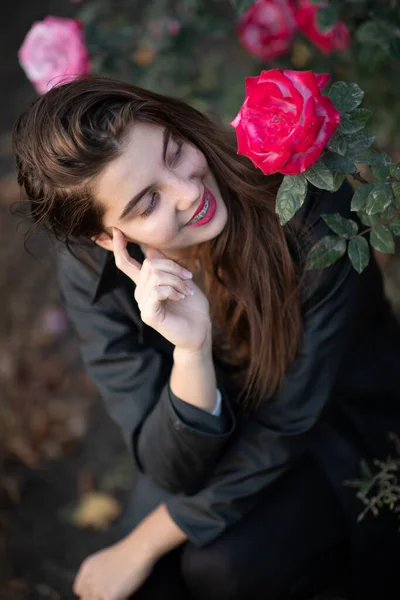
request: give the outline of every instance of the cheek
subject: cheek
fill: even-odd
[[[166,245],[175,238],[176,234],[176,223],[172,223],[170,216],[161,215],[161,213],[150,223],[142,229],[142,235],[152,243],[157,244]]]

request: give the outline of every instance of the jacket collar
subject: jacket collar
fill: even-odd
[[[99,300],[101,296],[115,288],[118,287],[121,282],[121,276],[126,277],[115,265],[114,255],[111,251],[103,250],[99,260],[100,273],[98,278],[97,283],[94,287],[91,303],[93,304]],[[130,256],[139,262],[142,263],[145,257],[139,245],[129,242],[127,245],[127,249]]]

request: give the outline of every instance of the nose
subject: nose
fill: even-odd
[[[195,210],[201,200],[203,193],[203,188],[201,184],[198,180],[175,177],[170,185],[170,192],[175,204],[176,210],[183,213],[186,213],[188,219]]]

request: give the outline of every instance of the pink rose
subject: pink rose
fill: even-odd
[[[331,29],[324,31],[319,29],[317,21],[317,12],[320,7],[328,6],[326,2],[322,2],[319,4],[312,4],[307,0],[298,0],[297,9],[295,15],[298,27],[311,42],[325,54],[329,54],[335,51],[340,51],[345,50],[349,47],[351,39],[349,31],[347,27],[343,22],[339,21],[334,24]]]
[[[258,1],[244,13],[239,20],[238,27],[238,33],[241,44],[245,47],[248,52],[264,60],[271,60],[288,52],[289,51],[297,28],[293,9],[292,0],[257,0]]]
[[[88,51],[85,43],[83,25],[76,19],[63,18],[48,16],[42,21],[34,23],[26,36],[18,54],[19,61],[28,78],[40,94],[46,93],[50,88],[80,76],[86,76],[90,70],[90,65]]]
[[[238,115],[230,124],[235,128],[238,142],[238,154],[244,154],[266,175],[278,172],[288,175],[298,174],[309,168],[319,157],[338,126],[340,121],[340,114],[328,97],[321,95],[320,91],[328,83],[330,76],[326,74],[316,74],[311,71],[300,71],[274,69],[262,72],[260,76],[246,78],[246,97]]]

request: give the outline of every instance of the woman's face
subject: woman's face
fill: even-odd
[[[191,144],[167,135],[163,127],[145,123],[137,122],[133,127],[124,145],[121,155],[106,167],[96,181],[94,193],[96,198],[105,208],[104,225],[107,232],[112,233],[112,227],[116,227],[123,232],[128,241],[160,249],[171,257],[180,255],[182,249],[198,244],[216,237],[223,229],[227,221],[227,211],[215,179],[202,152]],[[206,215],[199,220],[199,226],[187,225],[202,202],[206,202],[200,214],[206,209]],[[96,241],[108,250],[112,250],[112,241],[103,233]]]

